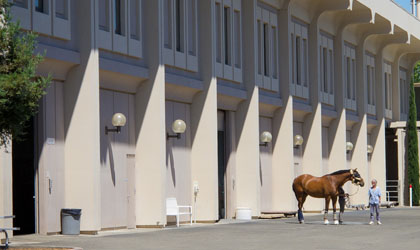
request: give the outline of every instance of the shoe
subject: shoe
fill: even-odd
[[[371,225],[375,222],[371,221],[370,220],[369,225]]]
[[[377,224],[380,225],[382,224],[381,221],[377,221]]]

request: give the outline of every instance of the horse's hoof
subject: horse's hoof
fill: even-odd
[[[334,223],[334,225],[338,225],[339,223],[339,221],[335,220]]]
[[[300,221],[299,220],[299,224],[304,224],[304,220]]]
[[[342,225],[343,223],[343,221],[339,221],[339,224]]]
[[[324,220],[324,224],[327,225],[329,224],[329,221],[328,220]]]

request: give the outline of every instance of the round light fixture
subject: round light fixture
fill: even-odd
[[[172,131],[177,134],[181,134],[185,132],[186,128],[186,124],[183,120],[179,119],[178,119],[174,121],[172,125]]]
[[[304,140],[302,136],[300,135],[295,135],[294,138],[294,146],[297,147],[301,146],[303,144]]]
[[[261,142],[266,143],[268,143],[272,141],[272,134],[270,132],[266,131],[264,131],[260,136],[260,138]]]
[[[350,152],[351,151],[353,150],[353,146],[354,147],[352,142],[346,142],[346,151]]]
[[[112,118],[112,125],[116,127],[121,127],[125,126],[126,122],[126,118],[124,114],[120,113],[115,113]]]

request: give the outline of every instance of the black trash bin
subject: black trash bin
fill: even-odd
[[[62,234],[65,235],[79,235],[80,233],[80,225],[81,209],[62,209],[61,212],[61,218]]]

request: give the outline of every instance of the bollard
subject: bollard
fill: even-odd
[[[412,207],[412,184],[410,184],[409,187],[409,191],[410,203],[410,207]]]

